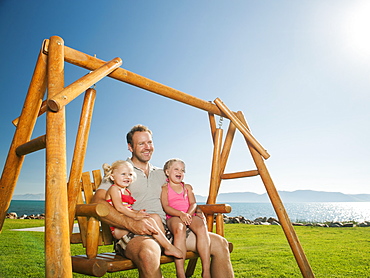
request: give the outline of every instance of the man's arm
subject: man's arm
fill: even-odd
[[[142,235],[148,235],[157,234],[158,232],[151,224],[147,219],[135,220],[131,218],[120,213],[109,204],[105,199],[106,190],[102,189],[98,189],[95,193],[91,202],[92,203],[99,203],[105,205],[109,210],[109,214],[106,216],[101,218],[100,220],[109,225],[122,229],[127,229],[135,234]]]

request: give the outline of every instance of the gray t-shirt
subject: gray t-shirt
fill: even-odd
[[[165,222],[165,213],[163,210],[160,199],[162,185],[166,183],[166,177],[162,169],[154,166],[149,163],[149,176],[147,177],[144,172],[140,169],[134,166],[132,162],[130,158],[126,160],[131,163],[134,167],[134,170],[137,176],[137,180],[128,187],[132,195],[136,200],[132,207],[135,210],[145,209],[147,213],[157,213]],[[98,188],[108,190],[111,185],[110,181],[104,182],[104,180]]]

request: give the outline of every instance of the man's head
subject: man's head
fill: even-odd
[[[144,163],[148,162],[151,158],[152,154],[154,151],[154,147],[152,139],[152,132],[146,126],[140,125],[135,125],[126,136],[129,151],[132,152],[132,160],[137,160]]]

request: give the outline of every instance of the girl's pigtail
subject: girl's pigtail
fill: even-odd
[[[104,171],[104,175],[103,180],[104,182],[109,181],[110,181],[110,177],[112,170],[112,169],[111,165],[110,165],[106,163],[104,163],[102,167]]]

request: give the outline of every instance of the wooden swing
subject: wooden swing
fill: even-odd
[[[72,277],[72,263],[75,271],[92,275],[101,276],[107,271],[119,271],[136,267],[129,260],[115,255],[97,254],[97,245],[104,243],[110,244],[111,238],[105,236],[104,224],[100,226],[99,217],[108,213],[97,204],[89,204],[94,189],[100,182],[100,172],[93,171],[93,181],[91,181],[89,172],[82,174],[96,91],[91,86],[106,76],[110,77],[172,99],[208,112],[214,147],[213,154],[209,194],[206,206],[201,207],[207,216],[208,229],[212,232],[214,215],[216,214],[216,233],[223,235],[223,213],[231,212],[230,206],[215,204],[222,179],[260,176],[283,229],[303,277],[315,277],[264,162],[270,156],[267,152],[251,134],[242,112],[233,112],[218,98],[212,103],[197,98],[121,68],[122,61],[119,57],[107,62],[65,46],[62,38],[54,36],[43,42],[20,117],[13,121],[16,129],[0,181],[0,231],[3,225],[19,175],[25,155],[46,148],[45,213],[45,277]],[[69,176],[67,180],[66,162],[65,106],[86,90]],[[236,129],[241,131],[257,169],[236,173],[224,173]],[[68,62],[91,71],[91,72],[64,88],[64,62]],[[38,116],[46,112],[46,134],[31,140],[32,133]],[[82,242],[86,248],[86,255],[70,257],[70,243]],[[223,142],[222,129],[216,127],[215,114],[230,120],[228,131]],[[77,215],[81,233],[78,235],[72,234],[74,220]],[[195,267],[197,253],[188,252],[189,264]],[[161,263],[171,262],[170,258],[162,257]],[[87,204],[82,204],[82,192],[84,192]],[[46,88],[48,92],[47,98],[43,101]],[[187,275],[192,274],[190,269]],[[101,266],[103,271],[99,272]]]

